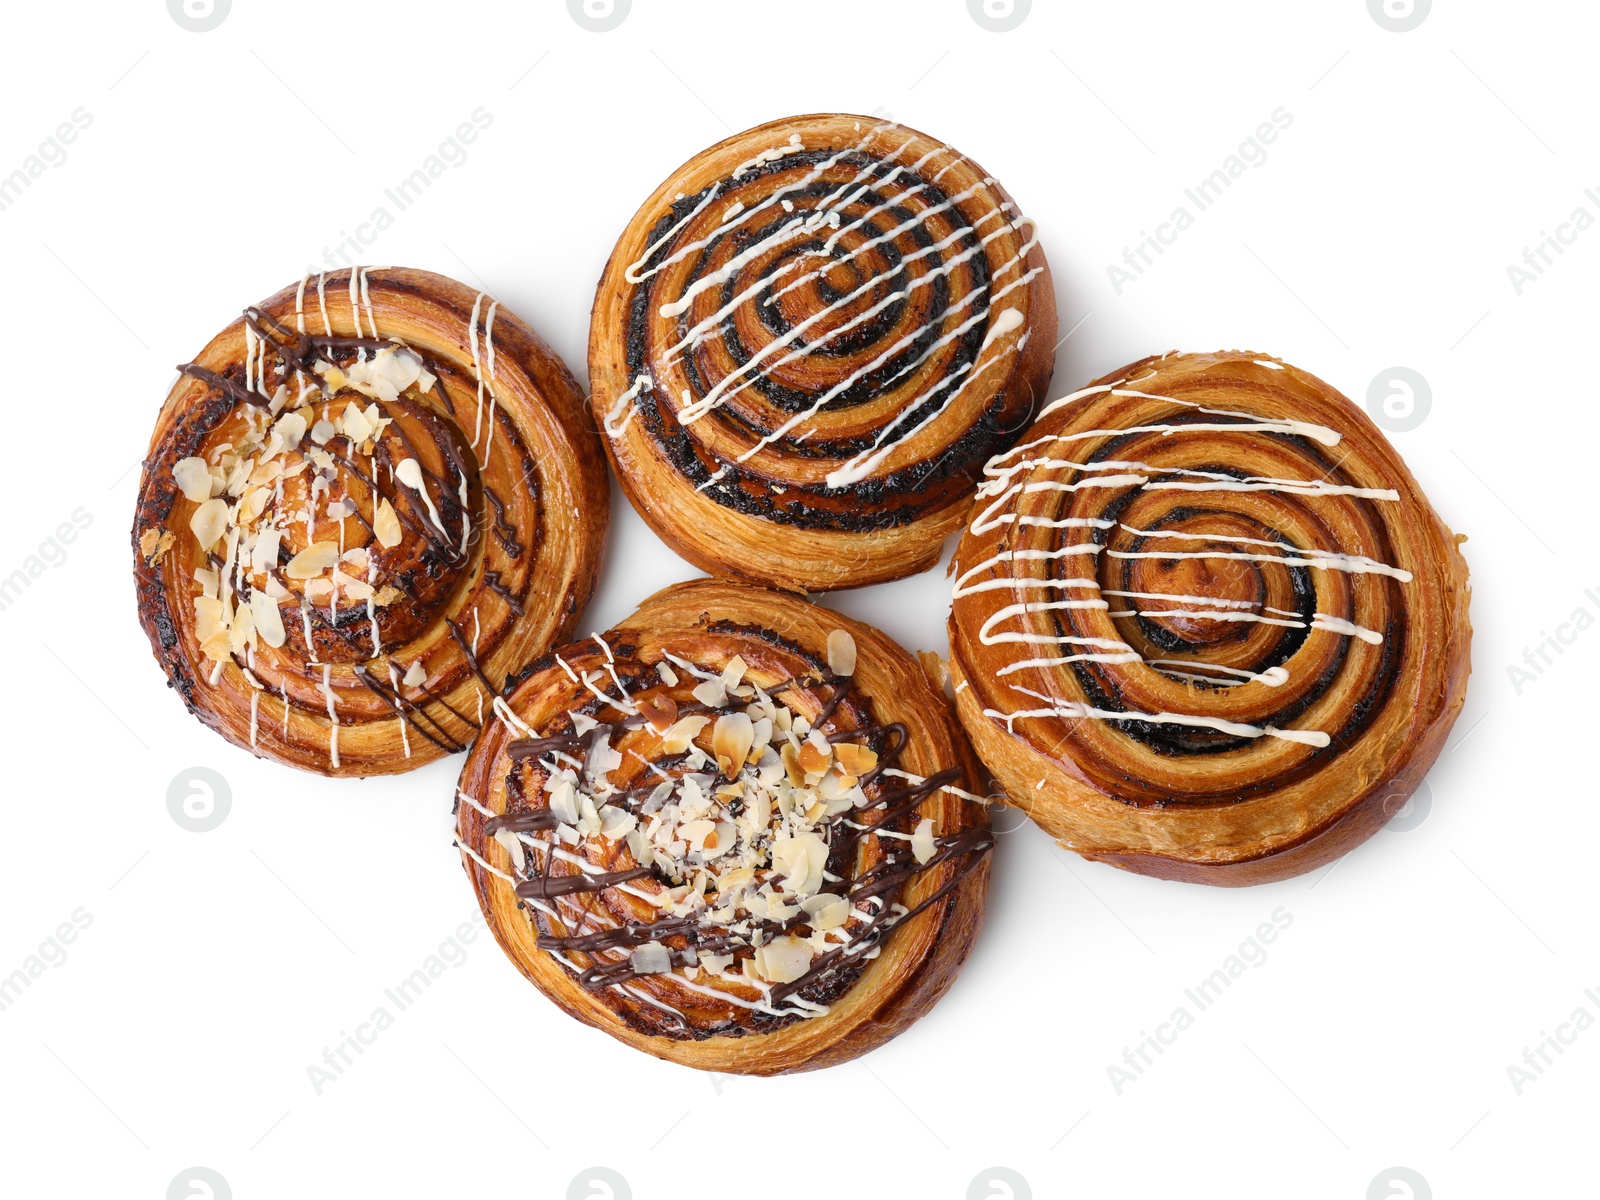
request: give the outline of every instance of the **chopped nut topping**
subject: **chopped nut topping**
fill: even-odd
[[[175,538],[170,532],[157,528],[146,529],[140,539],[140,550],[148,565],[154,565],[174,544]]]

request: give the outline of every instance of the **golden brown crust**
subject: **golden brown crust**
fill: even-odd
[[[626,967],[628,952],[565,950],[570,968],[535,943],[539,933],[610,930],[656,919],[658,910],[615,888],[580,895],[581,909],[562,908],[562,926],[521,906],[513,880],[547,879],[553,870],[534,841],[526,841],[525,870],[517,871],[505,836],[492,837],[489,814],[537,819],[555,809],[541,785],[507,779],[526,769],[547,780],[549,771],[527,767],[526,732],[498,719],[478,739],[462,772],[457,820],[463,861],[491,929],[519,970],[566,1013],[652,1055],[701,1069],[767,1076],[846,1061],[883,1043],[919,1018],[951,984],[982,923],[990,841],[986,808],[946,788],[924,793],[891,828],[912,829],[929,817],[939,846],[965,844],[970,850],[914,867],[893,901],[916,913],[887,929],[875,958],[840,958],[837,970],[806,978],[798,996],[827,1004],[825,1016],[777,1016],[719,1002],[721,994],[760,999],[758,991],[695,973],[702,990],[688,990],[677,975],[621,975],[632,992],[582,986],[574,971]],[[949,769],[952,786],[970,791],[979,770],[944,700],[931,691],[913,659],[880,632],[790,595],[733,582],[701,580],[664,589],[603,637],[572,644],[530,668],[506,695],[514,717],[546,737],[567,736],[575,727],[566,712],[594,695],[584,678],[616,697],[619,680],[635,703],[653,710],[659,697],[676,695],[690,709],[685,686],[700,683],[679,663],[675,688],[657,674],[668,653],[711,673],[741,657],[746,684],[758,684],[802,715],[821,716],[828,730],[864,731],[841,739],[885,748],[897,739],[870,733],[871,726],[900,722],[907,730],[902,751],[884,762],[921,778]],[[875,865],[883,876],[885,844],[903,860],[907,843],[863,834],[857,843],[835,825],[827,870],[842,876],[828,890],[867,886]],[[643,760],[659,761],[657,735],[640,717],[629,731],[618,725],[604,735],[624,751],[614,772],[626,783],[630,770],[653,782]],[[575,843],[594,869],[625,872],[638,864],[628,845],[602,838]],[[857,655],[852,677],[829,670],[829,635],[842,629],[853,637]],[[602,725],[625,720],[622,709],[595,701],[588,709]],[[659,896],[664,889],[659,858],[655,870],[629,885]],[[869,796],[886,798],[898,781],[863,779]],[[846,815],[869,825],[890,817],[868,805]],[[830,715],[822,710],[844,677],[854,681]],[[777,988],[768,1007],[786,1010],[788,998]],[[696,743],[711,748],[715,726],[707,726]],[[688,942],[660,936],[676,953]],[[572,746],[580,760],[593,751]]]
[[[230,741],[263,757],[327,775],[372,775],[405,771],[465,746],[504,675],[571,633],[596,584],[608,519],[608,479],[581,391],[555,354],[518,318],[471,288],[427,271],[361,268],[308,277],[256,306],[212,339],[172,387],[151,437],[132,534],[141,619],[158,660],[189,709]],[[319,542],[366,554],[302,580],[311,560],[291,571],[293,557]],[[190,523],[206,504],[228,509],[225,531],[210,548],[200,546]],[[283,639],[275,646],[248,599],[271,589]],[[273,430],[298,409],[307,424],[292,448],[273,450]],[[244,559],[269,523],[282,532],[273,564]],[[222,478],[233,455],[256,466],[232,491]],[[350,406],[389,421],[366,437],[361,417],[345,418]],[[399,372],[400,387],[370,378],[380,359]],[[422,491],[406,484],[407,459],[415,461]],[[204,500],[206,466],[219,476]],[[190,498],[173,472],[188,473]],[[328,505],[350,510],[336,521]],[[212,634],[222,611],[225,633]]]
[[[980,166],[926,134],[866,117],[825,114],[782,119],[741,133],[693,157],[646,200],[617,243],[595,295],[589,351],[592,405],[624,492],[652,529],[681,555],[706,571],[807,591],[859,586],[907,576],[934,565],[945,538],[958,527],[977,471],[990,454],[1009,445],[1047,391],[1054,360],[1056,317],[1050,274],[1032,225]],[[838,224],[821,215],[831,203]]]
[[[1064,845],[1091,859],[1159,877],[1235,886],[1286,878],[1338,858],[1381,827],[1420,783],[1462,707],[1470,667],[1467,569],[1456,543],[1395,451],[1361,410],[1316,377],[1260,354],[1222,352],[1143,359],[1050,406],[1011,454],[992,461],[958,551],[950,634],[958,713],[982,758],[1018,804]]]

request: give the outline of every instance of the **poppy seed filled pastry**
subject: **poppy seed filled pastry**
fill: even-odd
[[[1064,845],[1089,858],[1167,878],[1236,886],[1284,878],[1333,860],[1373,834],[1401,807],[1439,753],[1463,703],[1469,668],[1468,570],[1456,543],[1397,454],[1364,413],[1322,380],[1265,355],[1226,352],[1145,358],[1047,406],[1017,445],[989,462],[956,557],[950,636],[958,713],[979,754],[1018,805]]]
[[[1056,318],[1050,276],[1036,232],[1000,185],[972,160],[932,137],[866,116],[816,115],[778,120],[735,136],[698,154],[655,189],[623,232],[600,281],[592,316],[589,358],[594,415],[626,495],[657,535],[702,570],[805,591],[852,587],[913,575],[936,562],[945,538],[958,528],[978,471],[990,455],[1010,444],[1048,388],[1054,357]]]
[[[881,633],[793,596],[739,583],[705,579],[660,591],[613,630],[558,649],[512,681],[463,768],[458,794],[458,846],[488,923],[518,969],[565,1012],[638,1049],[685,1065],[724,1072],[767,1075],[831,1065],[864,1053],[908,1027],[946,991],[969,952],[982,920],[992,843],[984,799],[973,792],[978,768],[943,697],[933,692],[914,660]]]
[[[505,675],[571,632],[595,585],[608,519],[608,484],[603,458],[573,377],[534,332],[487,295],[428,272],[385,267],[314,274],[249,309],[186,364],[159,415],[144,468],[132,535],[140,618],[169,682],[196,716],[234,743],[267,758],[327,775],[371,775],[406,771],[470,743]]]

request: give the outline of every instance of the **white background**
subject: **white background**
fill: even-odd
[[[0,1017],[0,1192],[161,1198],[183,1167],[210,1166],[238,1197],[560,1195],[595,1163],[622,1173],[634,1195],[961,1196],[985,1167],[1017,1171],[1033,1195],[1360,1198],[1387,1167],[1410,1167],[1438,1198],[1593,1194],[1600,1027],[1585,1030],[1519,1095],[1506,1069],[1580,1007],[1600,1018],[1594,903],[1593,667],[1600,635],[1585,631],[1519,690],[1507,669],[1581,607],[1600,616],[1593,513],[1597,227],[1517,295],[1505,268],[1580,205],[1600,217],[1592,58],[1600,23],[1591,4],[1442,1],[1414,32],[1386,32],[1359,0],[1036,4],[1015,32],[982,30],[960,0],[789,4],[639,0],[617,30],[588,32],[555,0],[442,4],[239,0],[214,32],[184,31],[158,2],[8,4],[0,101],[0,175],[10,173],[79,106],[93,123],[0,217],[0,306],[7,350],[0,577],[12,572],[81,507],[93,523],[1,616],[9,812],[0,857],[0,976],[20,967],[80,907],[93,921]],[[734,130],[800,111],[886,112],[975,156],[1040,224],[1065,332],[1054,393],[1150,352],[1243,347],[1284,356],[1362,401],[1375,375],[1404,364],[1432,384],[1431,415],[1395,441],[1449,525],[1471,536],[1475,671],[1462,720],[1429,780],[1432,806],[1315,875],[1239,892],[1159,882],[1076,860],[1030,826],[1001,837],[985,932],[952,993],[908,1033],[863,1061],[785,1080],[714,1078],[657,1062],[563,1017],[483,937],[319,1096],[306,1069],[475,912],[448,830],[456,759],[395,779],[335,783],[252,759],[203,729],[168,691],[135,619],[128,536],[140,454],[174,371],[244,306],[295,280],[481,105],[494,123],[366,252],[365,261],[427,267],[488,289],[538,329],[582,379],[593,281],[636,204],[679,162]],[[1269,152],[1120,296],[1105,270],[1281,106],[1294,118]],[[1119,1095],[1106,1072],[1278,908],[1293,923],[1243,977]],[[659,586],[694,575],[618,500],[592,628],[603,629]],[[919,648],[944,649],[948,586],[935,573],[827,601]],[[226,777],[233,809],[216,831],[191,834],[167,815],[168,782],[199,765]]]

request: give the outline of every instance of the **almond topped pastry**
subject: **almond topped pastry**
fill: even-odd
[[[567,1013],[647,1053],[706,1070],[764,1075],[822,1067],[863,1054],[912,1024],[950,986],[981,925],[993,839],[973,760],[944,698],[933,691],[914,660],[881,633],[788,594],[730,582],[703,580],[663,590],[612,631],[557,649],[515,680],[467,759],[458,790],[458,841],[469,878],[499,943],[526,977]]]
[[[491,298],[444,277],[417,270],[360,268],[311,276],[248,309],[184,367],[157,419],[140,486],[133,536],[140,619],[171,686],[201,721],[255,754],[330,776],[402,772],[466,747],[482,726],[504,676],[570,633],[595,585],[608,519],[608,480],[577,382],[535,333]]]

